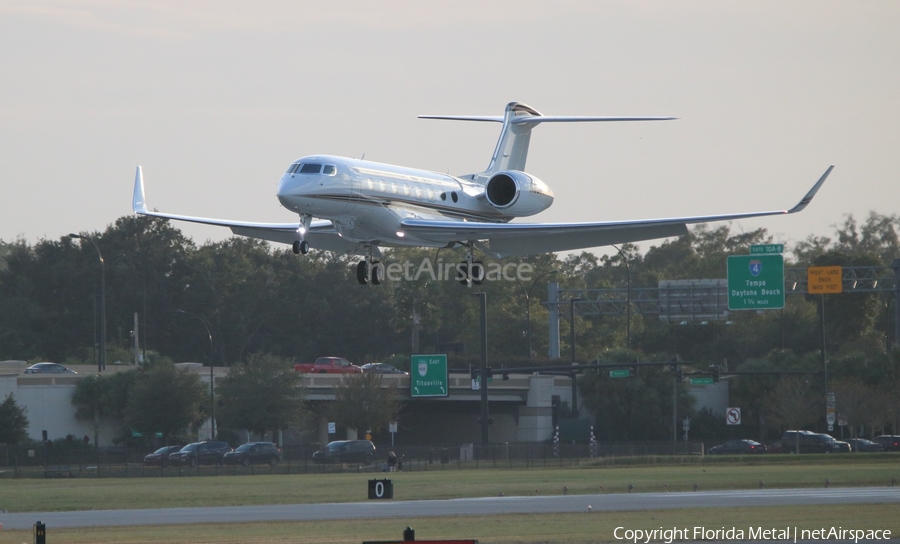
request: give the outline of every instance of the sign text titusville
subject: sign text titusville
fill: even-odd
[[[432,355],[412,355],[410,369],[410,389],[411,397],[431,397],[448,396],[449,392],[448,383],[448,370],[446,354],[434,354]]]

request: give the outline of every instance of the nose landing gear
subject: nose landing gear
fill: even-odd
[[[305,240],[305,235],[309,230],[312,219],[312,215],[302,214],[300,217],[300,225],[297,230],[300,239],[293,242],[292,249],[295,254],[301,254],[305,255],[309,253],[310,247],[309,243]]]

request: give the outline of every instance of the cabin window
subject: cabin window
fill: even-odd
[[[453,202],[456,203],[458,202],[458,196],[456,192],[451,192],[451,197]]]
[[[441,192],[443,193],[440,193],[440,198],[442,201],[446,201],[447,196],[445,192]]]
[[[397,194],[398,192],[398,187],[397,183],[392,181],[391,184],[391,189],[392,193]]]
[[[323,165],[316,163],[307,163],[303,164],[298,173],[305,174],[319,174]]]
[[[324,165],[323,168],[322,173],[326,175],[334,175],[336,172],[336,166],[334,165]]]

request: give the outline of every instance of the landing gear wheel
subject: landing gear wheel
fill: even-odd
[[[294,241],[292,245],[292,249],[295,254],[300,254],[301,250],[300,249],[300,242],[298,241]]]
[[[469,286],[469,266],[467,262],[461,262],[458,267],[457,278],[460,283],[465,286]]]
[[[292,249],[295,254],[300,254],[307,255],[310,249],[310,246],[308,242],[304,240],[300,241],[294,241],[292,245]]]
[[[481,261],[472,262],[471,273],[472,280],[475,285],[481,285],[485,277],[485,269],[483,264]]]
[[[370,270],[371,270],[371,281],[373,285],[377,285],[381,284],[384,280],[385,274],[385,269],[383,263],[377,261],[372,263]]]
[[[368,282],[368,264],[365,260],[358,262],[357,269],[357,280],[360,285],[366,285]]]

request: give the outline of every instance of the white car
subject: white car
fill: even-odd
[[[27,374],[36,374],[41,373],[60,374],[64,373],[71,374],[76,374],[78,373],[60,364],[48,362],[41,362],[28,367],[23,372]]]

